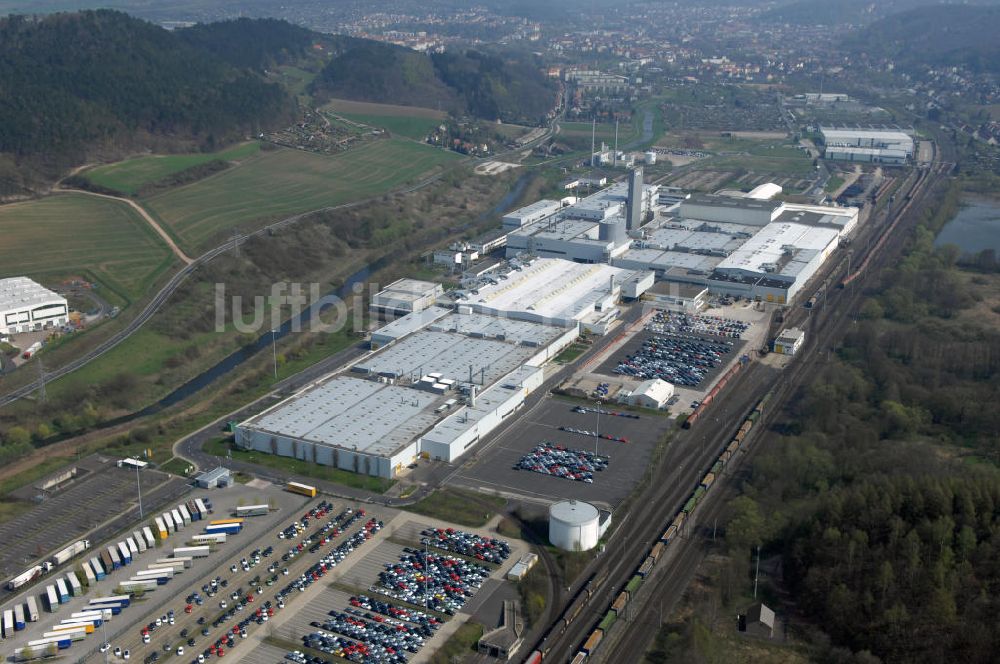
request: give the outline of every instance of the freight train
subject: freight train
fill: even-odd
[[[770,391],[759,401],[741,424],[737,431],[685,503],[650,549],[630,579],[614,598],[572,659],[572,664],[579,664],[587,660],[601,644],[611,627],[628,609],[630,602],[672,542],[679,537],[685,525],[716,481],[719,474],[733,459],[762,415],[772,393]],[[540,649],[533,651],[526,660],[526,664],[537,664],[544,661],[547,650],[545,643],[565,630],[568,625],[579,616],[602,579],[598,580],[598,572],[588,581],[570,604],[555,627],[544,638]],[[603,574],[608,575],[605,567]]]

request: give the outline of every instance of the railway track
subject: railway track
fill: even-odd
[[[718,414],[709,413],[701,425],[678,436],[678,442],[691,449],[693,441],[702,440],[701,449],[692,449],[685,482],[676,477],[684,467],[680,467],[638,499],[638,507],[626,517],[615,536],[618,541],[631,543],[612,562],[604,554],[595,573],[605,579],[599,586],[588,590],[589,600],[586,607],[566,621],[566,611],[579,596],[579,592],[556,613],[560,616],[534,645],[545,661],[569,662],[610,604],[613,597],[633,574],[680,507],[681,501],[691,495],[692,489],[721,451],[720,444],[708,441],[728,440],[734,427],[726,423],[720,428]],[[827,293],[822,311],[809,314],[807,351],[774,386],[770,408],[761,422],[768,422],[779,405],[816,371],[824,356],[822,350],[831,348],[853,322],[846,313],[856,309],[864,295],[864,289],[849,288]],[[864,281],[878,265],[903,245],[905,237],[895,229],[912,225],[916,215],[909,214],[925,197],[946,167],[937,164],[918,175],[906,195],[906,204],[893,214],[888,226],[860,265],[844,277]],[[727,405],[742,414],[772,386],[762,374],[762,367],[756,365],[736,378]],[[639,661],[653,634],[648,628],[627,626],[625,637],[617,638],[626,648],[598,650],[592,658],[601,661]],[[676,574],[661,575],[653,595],[677,599],[686,585],[689,575]]]

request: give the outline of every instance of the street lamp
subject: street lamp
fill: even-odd
[[[143,518],[143,511],[141,499],[141,488],[139,472],[140,468],[138,456],[134,456],[133,459],[137,462],[135,465],[137,485],[138,501],[139,508],[140,512],[140,520],[144,519]]]
[[[602,402],[598,400],[594,403],[596,403],[596,413],[597,419],[595,437],[595,457],[598,453],[598,445],[600,437],[600,432],[599,428],[600,422],[600,415]]]
[[[274,377],[276,381],[278,377],[277,367],[276,356],[276,340],[275,335],[276,331],[273,327],[271,331],[272,341],[272,353],[273,359]]]

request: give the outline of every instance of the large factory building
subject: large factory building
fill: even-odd
[[[65,324],[68,319],[68,306],[65,298],[26,277],[0,278],[0,333],[5,335],[40,330],[46,327]]]

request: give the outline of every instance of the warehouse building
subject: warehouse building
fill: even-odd
[[[636,407],[655,409],[659,409],[663,408],[674,394],[674,386],[670,383],[657,378],[653,378],[639,384],[628,397],[628,401],[629,405]]]
[[[68,304],[65,298],[26,277],[13,277],[0,280],[0,334],[8,335],[33,331],[66,324],[68,319]]]
[[[387,317],[401,316],[428,308],[444,293],[443,286],[438,283],[405,278],[396,281],[372,296],[371,309],[374,313]]]
[[[642,295],[642,287],[653,283],[632,271],[603,264],[583,264],[548,258],[539,258],[524,263],[521,269],[508,273],[503,280],[479,288],[477,293],[467,292],[457,302],[458,307],[498,317],[536,322],[565,327],[576,327],[581,324],[586,331],[603,334],[618,317],[619,311],[616,305],[622,294],[622,285],[629,283],[629,297],[637,298]]]
[[[499,318],[469,311],[459,312],[434,307],[394,321],[373,336],[388,341],[385,347],[353,364],[345,371],[327,376],[235,427],[235,440],[238,447],[295,458],[373,476],[392,478],[420,457],[453,462],[523,405],[525,397],[543,383],[542,365],[579,337],[579,327],[559,327],[523,320]]]
[[[912,158],[915,146],[912,136],[907,132],[894,128],[869,128],[853,127],[845,128],[821,127],[820,131],[825,147],[824,157],[828,159],[876,163],[901,164]]]

